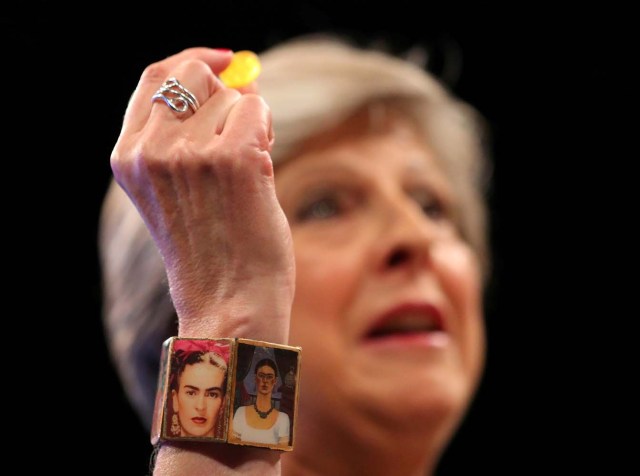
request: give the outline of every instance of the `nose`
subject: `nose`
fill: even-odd
[[[196,410],[199,411],[204,411],[206,408],[206,397],[202,394],[197,397],[196,404]]]
[[[431,267],[431,251],[438,232],[436,223],[426,215],[422,211],[413,200],[408,197],[399,197],[389,201],[380,221],[380,238],[377,262],[381,271],[410,270],[422,269]]]

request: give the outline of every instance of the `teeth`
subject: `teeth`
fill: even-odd
[[[374,330],[374,334],[382,334],[394,332],[427,331],[439,330],[439,322],[432,316],[426,316],[423,314],[408,313],[400,316],[397,316]]]

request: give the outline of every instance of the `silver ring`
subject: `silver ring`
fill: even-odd
[[[178,81],[174,76],[165,81],[152,97],[152,102],[161,99],[174,111],[180,114],[185,113],[189,108],[195,113],[200,106],[196,97]]]

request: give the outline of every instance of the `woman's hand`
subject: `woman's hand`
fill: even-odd
[[[180,320],[180,335],[195,337],[245,337],[287,343],[289,318],[294,289],[295,271],[290,229],[276,197],[270,151],[273,141],[270,111],[265,102],[250,87],[241,92],[224,86],[216,76],[230,63],[231,51],[192,48],[147,67],[127,108],[121,133],[111,157],[111,164],[116,180],[137,207],[152,235],[165,263],[171,295]],[[165,80],[173,76],[196,97],[200,104],[198,111],[178,114],[161,101],[152,102],[151,98]]]

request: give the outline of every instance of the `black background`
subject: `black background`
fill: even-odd
[[[42,359],[36,358],[51,383],[39,415],[46,420],[46,448],[61,447],[65,460],[47,460],[52,467],[73,468],[76,453],[91,459],[78,467],[97,468],[106,473],[145,475],[150,452],[148,437],[127,402],[107,355],[100,319],[100,278],[95,244],[99,207],[110,178],[109,155],[117,137],[126,102],[144,66],[186,47],[198,45],[260,51],[284,39],[309,32],[336,32],[363,44],[382,43],[398,54],[418,45],[430,53],[427,67],[442,79],[455,94],[475,106],[491,125],[494,174],[490,197],[494,272],[486,302],[489,349],[486,374],[468,417],[441,462],[437,475],[520,473],[575,468],[577,458],[591,441],[591,425],[601,417],[592,414],[586,427],[575,402],[584,400],[582,367],[596,363],[579,346],[595,317],[580,304],[589,301],[594,312],[595,288],[589,277],[599,256],[586,244],[607,217],[603,204],[604,186],[621,159],[613,152],[618,134],[618,107],[628,99],[621,93],[626,59],[622,54],[631,39],[625,11],[530,7],[497,9],[456,6],[449,11],[435,11],[433,5],[399,0],[374,6],[370,2],[346,1],[331,7],[320,1],[215,4],[195,1],[185,5],[147,5],[145,16],[133,15],[128,7],[113,4],[72,8],[46,2],[1,17],[5,48],[4,107],[11,124],[4,136],[6,221],[9,230],[7,252],[20,257],[19,266],[11,272],[23,318],[6,320],[27,327],[20,332],[43,337]]]

